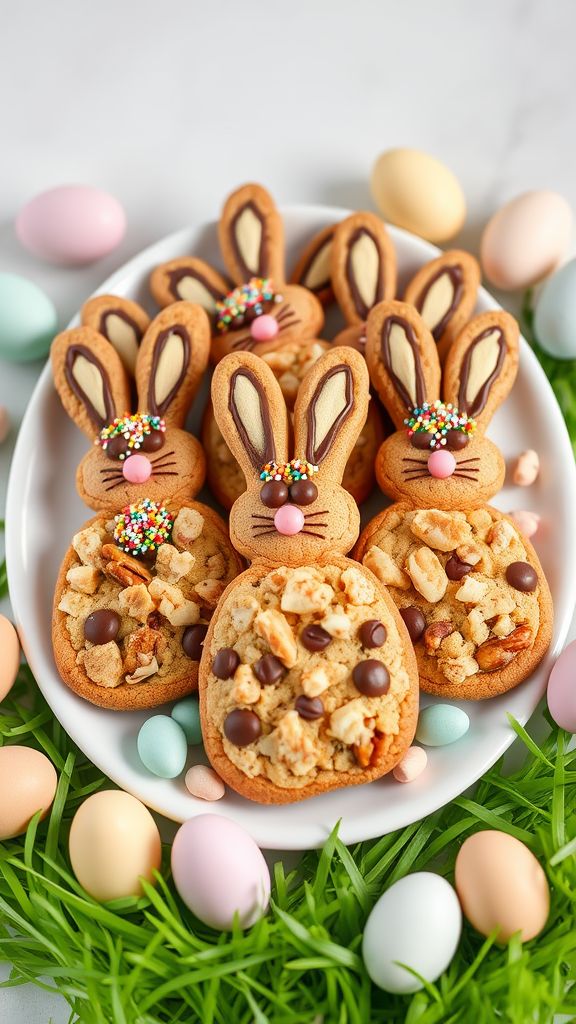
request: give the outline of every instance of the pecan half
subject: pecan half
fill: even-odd
[[[152,579],[152,575],[141,562],[119,549],[116,545],[108,543],[103,545],[101,553],[104,564],[104,571],[106,575],[120,584],[123,588],[142,583],[148,584]]]
[[[533,640],[532,631],[529,625],[524,623],[516,627],[512,633],[505,637],[488,640],[476,650],[475,657],[481,670],[485,672],[496,671],[506,666],[515,656],[518,652],[531,646]]]
[[[425,649],[428,654],[432,654],[439,649],[442,640],[453,633],[455,629],[454,624],[447,620],[441,620],[432,623],[426,628],[423,636]]]

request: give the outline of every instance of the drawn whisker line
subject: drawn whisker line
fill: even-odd
[[[234,341],[231,347],[234,349],[244,346],[246,342],[250,342],[251,338],[251,335],[245,335]]]
[[[329,514],[329,510],[321,510],[323,511],[319,511],[308,513],[304,513],[304,518],[307,519],[314,516],[321,515],[325,515]]]
[[[175,471],[162,471],[152,474],[156,477],[165,476],[180,476],[178,475],[180,474]]]
[[[117,482],[112,484],[108,487],[104,489],[108,492],[114,489],[122,484],[123,480],[121,480]]]
[[[303,534],[312,536],[317,537],[321,539],[325,539],[325,534],[313,532],[314,531],[306,530],[305,529],[300,532]]]
[[[178,464],[176,460],[165,462],[158,464],[153,464],[153,471],[166,469],[170,467],[176,466]]]
[[[465,479],[470,481],[477,482],[477,478],[461,473],[454,473],[453,476],[459,478]]]
[[[283,322],[279,325],[280,327],[280,333],[300,323],[300,319],[295,319],[289,321]]]
[[[295,315],[295,311],[293,307],[289,302],[280,309],[276,318],[278,322],[290,315]]]
[[[401,460],[404,462],[408,462],[415,463],[418,465],[427,465],[427,460],[425,460],[414,458],[409,457],[405,457]]]
[[[261,531],[257,533],[253,531],[253,536],[256,538],[263,536],[264,536],[275,533],[277,532],[274,527],[273,529],[265,530]]]
[[[457,460],[457,465],[465,465],[466,463],[479,462],[480,460],[478,456],[474,458],[459,460]]]
[[[162,451],[161,455],[158,455],[156,459],[151,459],[152,464],[155,465],[160,461],[170,456],[175,456],[175,450],[171,450],[166,452]]]
[[[405,476],[404,479],[405,482],[410,482],[414,480],[422,479],[430,475],[426,472],[422,473],[409,476]]]
[[[256,519],[263,519],[269,522],[272,522],[274,518],[273,516],[257,514],[253,514],[252,513],[251,518]]]

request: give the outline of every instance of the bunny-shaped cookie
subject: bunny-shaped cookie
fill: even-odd
[[[230,545],[225,524],[212,510],[191,500],[204,482],[205,462],[200,443],[183,429],[185,417],[207,364],[210,337],[207,316],[201,308],[182,301],[163,311],[147,328],[134,361],[139,413],[131,416],[131,381],[119,355],[110,342],[93,327],[83,326],[62,332],[53,342],[51,356],[55,385],[67,413],[93,443],[78,468],[76,483],[81,498],[100,513],[77,533],[64,558],[56,588],[53,618],[53,646],[57,665],[64,682],[83,697],[100,706],[123,709],[150,707],[184,695],[196,687],[201,648],[209,618],[225,586],[241,570],[241,561]]]
[[[247,487],[230,513],[230,535],[237,550],[252,562],[251,567],[226,589],[209,629],[200,666],[200,704],[206,752],[218,773],[237,792],[261,803],[286,803],[380,777],[395,766],[410,743],[415,729],[418,701],[416,663],[406,630],[390,597],[370,571],[345,557],[360,530],[357,504],[341,486],[342,473],[368,409],[368,375],[364,359],[351,348],[333,348],[315,363],[300,388],[294,409],[294,459],[289,461],[289,420],[279,385],[265,362],[249,353],[229,354],[215,369],[211,388],[216,419],[226,441],[245,474]]]
[[[470,320],[449,349],[442,376],[436,343],[414,307],[400,302],[382,302],[370,313],[367,326],[366,357],[372,381],[398,430],[381,445],[375,470],[380,487],[396,501],[364,529],[354,555],[387,585],[402,614],[416,648],[422,690],[450,698],[477,699],[490,697],[514,687],[532,672],[547,649],[551,637],[552,609],[549,589],[535,551],[507,516],[485,504],[501,487],[506,473],[503,457],[484,432],[494,412],[513,386],[518,366],[518,326],[510,315],[501,311],[486,312]],[[439,402],[441,377],[444,402]]]

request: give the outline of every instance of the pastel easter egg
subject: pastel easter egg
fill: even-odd
[[[576,359],[576,258],[567,263],[545,282],[537,299],[534,312],[534,331],[540,345],[549,354],[559,359]]]
[[[57,774],[51,762],[41,751],[24,746],[0,746],[0,842],[24,833],[31,819],[37,811],[42,811],[42,818],[46,815],[53,801],[57,785]]]
[[[547,699],[550,712],[554,720],[559,727],[571,733],[576,733],[576,641],[572,641],[562,652],[555,663],[549,677],[547,691]]]
[[[41,193],[28,202],[19,212],[15,226],[17,236],[23,246],[35,255],[51,263],[71,266],[87,264],[100,259],[115,249],[123,239],[126,228],[126,217],[122,206],[112,195],[96,187],[80,185],[69,185],[54,188]]]
[[[202,736],[200,720],[199,703],[197,697],[190,697],[177,703],[173,708],[171,714],[172,718],[178,723],[183,730],[188,744],[195,746],[202,743]]]
[[[197,917],[206,924],[218,930],[229,930],[237,912],[242,928],[249,927],[264,914],[268,906],[270,894],[270,874],[262,853],[250,835],[236,823],[222,816],[203,814],[188,820],[178,830],[172,848],[171,865],[175,885],[181,898]]]
[[[469,728],[470,722],[468,715],[459,707],[449,704],[434,704],[420,710],[416,735],[417,741],[427,746],[441,746],[448,745],[458,740],[465,735]]]
[[[549,887],[544,871],[530,850],[515,837],[497,830],[486,830],[474,834],[465,840],[457,856],[455,866],[455,885],[464,914],[476,930],[486,936],[498,928],[498,941],[505,942],[516,932],[520,932],[523,942],[533,938],[544,928],[549,912]]]
[[[12,623],[2,615],[0,615],[0,701],[4,700],[14,684],[18,672],[20,661],[20,646],[17,632]]]
[[[428,758],[426,752],[423,748],[416,746],[411,746],[405,753],[403,757],[393,770],[393,776],[398,782],[405,783],[410,783],[420,776],[426,767]]]
[[[147,808],[136,798],[122,791],[104,790],[91,795],[78,808],[72,822],[69,839],[69,851],[71,864],[76,877],[85,890],[96,900],[104,901],[142,895],[141,876],[151,884],[155,883],[153,872],[159,870],[161,862],[161,841],[157,825]]]
[[[408,148],[399,148],[386,151],[379,156],[373,167],[371,175],[371,191],[376,204],[385,219],[432,242],[442,242],[454,237],[462,227],[466,216],[466,202],[461,186],[452,172],[441,162],[425,152]]]
[[[461,935],[462,917],[457,895],[451,885],[439,875],[428,872],[417,872],[399,879],[378,899],[367,920],[363,936],[362,953],[367,971],[374,984],[390,993],[404,994],[415,992],[423,988],[423,983],[405,968],[411,968],[429,982],[434,982],[448,967],[455,953]]]
[[[46,355],[57,329],[57,317],[54,305],[45,293],[32,282],[25,278],[11,273],[0,273],[0,359],[18,362],[25,362],[40,358]]]
[[[183,729],[174,718],[164,715],[154,715],[143,724],[138,734],[137,743],[138,753],[143,764],[149,771],[158,776],[166,779],[175,778],[183,771],[186,762],[187,752],[187,744],[186,735]]]
[[[572,211],[566,200],[555,192],[544,190],[534,190],[516,197],[500,208],[490,219],[484,230],[481,241],[481,261],[484,274],[493,285],[504,290],[513,290],[526,288],[552,273],[564,257],[571,240],[573,221]]]

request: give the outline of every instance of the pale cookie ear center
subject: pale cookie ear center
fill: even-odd
[[[326,438],[333,424],[347,407],[346,384],[346,375],[342,372],[332,376],[323,388],[314,406],[315,446],[317,449]]]
[[[262,238],[262,223],[252,207],[246,206],[240,213],[236,219],[233,228],[237,246],[244,264],[250,272],[256,275],[260,267],[260,257]]]
[[[302,281],[303,285],[311,290],[318,288],[330,281],[331,271],[330,265],[331,257],[332,240],[328,239],[318,251],[314,257]]]
[[[156,407],[160,408],[173,392],[184,375],[185,361],[185,345],[182,337],[174,332],[170,332],[167,336],[158,360],[154,381],[154,396]]]
[[[393,323],[390,329],[389,338],[391,372],[399,379],[410,399],[413,407],[417,404],[416,367],[414,351],[409,341],[405,328],[400,323]]]
[[[455,286],[450,274],[446,271],[437,277],[426,290],[420,312],[424,322],[431,332],[439,325],[453,307],[455,298]]]
[[[266,442],[265,430],[261,413],[260,396],[256,388],[247,376],[240,374],[235,377],[233,388],[233,401],[248,438],[253,448],[258,454],[261,462],[265,462]]]
[[[109,313],[105,319],[105,325],[107,337],[121,357],[122,361],[129,371],[133,374],[138,352],[138,341],[137,334],[133,326],[127,322],[124,318],[115,313]]]
[[[198,279],[190,275],[182,277],[178,282],[176,288],[178,295],[184,300],[201,305],[210,315],[214,314],[216,307],[216,300],[205,285]]]
[[[476,398],[483,387],[496,371],[501,353],[501,333],[500,329],[494,329],[478,340],[471,350],[467,379],[465,383],[465,400],[467,408],[471,408]]]
[[[375,303],[377,298],[380,261],[379,250],[373,238],[367,232],[362,231],[350,247],[350,267],[356,288],[365,306],[370,310]]]
[[[82,355],[77,355],[74,361],[72,369],[72,376],[99,416],[105,422],[107,418],[107,413],[103,382],[101,374],[97,366]]]

